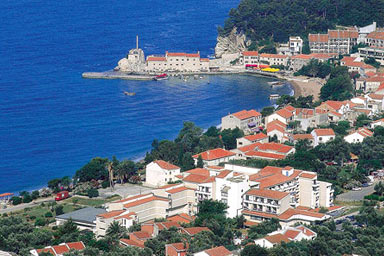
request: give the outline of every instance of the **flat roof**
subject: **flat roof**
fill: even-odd
[[[96,216],[100,214],[108,212],[106,210],[101,208],[88,207],[86,208],[80,209],[75,211],[57,216],[56,215],[56,219],[62,219],[67,220],[71,219],[76,222],[81,222],[85,223],[94,224],[95,219],[96,221]]]

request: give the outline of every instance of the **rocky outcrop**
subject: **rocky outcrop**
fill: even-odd
[[[247,48],[251,43],[251,41],[247,39],[245,34],[242,32],[237,32],[237,28],[235,26],[232,31],[231,31],[229,35],[223,37],[218,35],[217,42],[215,49],[215,56],[216,58],[220,58],[225,54],[229,54],[238,53],[247,50]]]

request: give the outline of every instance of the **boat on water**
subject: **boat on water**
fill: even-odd
[[[269,97],[270,100],[272,100],[280,98],[280,95],[278,94],[271,94]]]
[[[164,80],[168,79],[169,77],[165,72],[164,74],[158,75],[153,78],[153,80],[157,81]]]
[[[275,87],[282,86],[286,83],[282,81],[274,81],[272,82],[268,82],[268,83],[271,87]]]
[[[137,94],[134,92],[128,92],[124,91],[124,94],[128,96],[133,96]]]

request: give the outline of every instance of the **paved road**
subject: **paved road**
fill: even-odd
[[[11,212],[16,211],[22,210],[29,207],[33,207],[43,202],[52,202],[54,201],[54,197],[48,197],[46,198],[40,198],[33,201],[29,203],[17,205],[15,206],[8,206],[8,208],[4,209],[0,209],[0,214],[7,213]]]
[[[368,187],[363,187],[362,190],[358,191],[351,191],[341,194],[336,197],[336,200],[345,201],[359,201],[364,199],[364,196],[371,194],[374,192],[374,185],[372,185]]]
[[[99,189],[99,196],[103,198],[117,194],[124,198],[129,197],[127,196],[133,195],[142,194],[150,192],[154,188],[144,187],[146,186],[136,185],[127,183],[125,184],[116,184],[113,191],[111,191],[111,188],[101,189]]]

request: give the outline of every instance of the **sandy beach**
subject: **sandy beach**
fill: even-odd
[[[292,81],[294,80],[290,80],[290,83],[293,85],[294,89],[294,97],[314,95],[314,101],[316,101],[319,99],[320,91],[321,87],[325,84],[325,80],[319,79],[314,79],[312,78],[310,79],[306,77],[296,77],[299,79]]]

